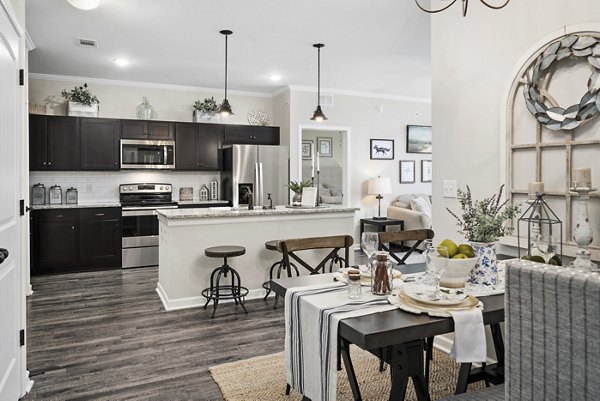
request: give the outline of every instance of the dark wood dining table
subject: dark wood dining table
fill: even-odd
[[[338,331],[340,352],[355,400],[362,400],[351,359],[349,345],[353,344],[383,359],[391,368],[392,382],[389,400],[398,401],[404,399],[409,379],[412,379],[418,401],[430,401],[428,385],[425,379],[423,358],[424,348],[424,339],[453,332],[455,327],[452,318],[431,317],[425,314],[417,315],[397,309],[389,311],[344,319],[340,321]],[[504,295],[479,297],[484,306],[483,313],[484,326],[490,324],[498,361],[494,366],[484,366],[476,370],[469,364],[461,364],[457,385],[457,393],[464,392],[468,383],[484,378],[495,383],[503,381],[504,349],[499,324],[504,321]],[[287,289],[291,288],[316,285],[334,281],[335,274],[316,275],[274,279],[271,288],[278,296],[285,296]],[[424,271],[424,264],[412,264],[397,267],[403,274]]]

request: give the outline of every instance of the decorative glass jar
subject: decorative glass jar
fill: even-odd
[[[148,120],[152,119],[153,112],[153,108],[149,103],[146,97],[144,96],[141,104],[137,106],[136,111],[137,119],[144,120]]]
[[[371,262],[371,292],[377,295],[386,295],[391,293],[392,289],[392,279],[393,275],[392,262],[390,261],[388,252],[379,251],[375,253],[373,260]]]

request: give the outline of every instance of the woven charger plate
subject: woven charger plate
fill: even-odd
[[[430,316],[435,317],[451,317],[450,311],[454,311],[469,310],[475,308],[483,309],[483,304],[476,297],[469,295],[465,301],[459,305],[439,307],[432,305],[424,304],[417,301],[413,300],[401,292],[398,294],[388,295],[388,302],[407,312],[418,314],[426,313]]]

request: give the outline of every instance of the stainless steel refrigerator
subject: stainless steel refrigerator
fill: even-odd
[[[255,207],[269,206],[268,194],[270,194],[273,205],[289,205],[289,154],[288,147],[284,146],[250,145],[234,145],[223,149],[223,170],[221,174],[221,186],[224,199],[229,201],[233,207],[248,206],[251,195]]]

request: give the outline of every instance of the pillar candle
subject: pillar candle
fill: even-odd
[[[311,158],[311,177],[315,178],[313,177],[315,176],[314,172],[315,164],[314,165],[315,160],[313,159],[315,159],[314,152]]]
[[[542,182],[530,182],[528,185],[528,191],[529,199],[534,200],[536,199],[536,194],[537,192],[542,193],[544,193],[544,183]]]
[[[317,172],[320,172],[320,164],[319,159],[320,155],[319,152],[316,152],[317,157],[316,158],[316,168]]]
[[[591,168],[574,168],[573,171],[573,179],[575,182],[575,188],[591,188],[591,182],[592,184],[591,175]]]

